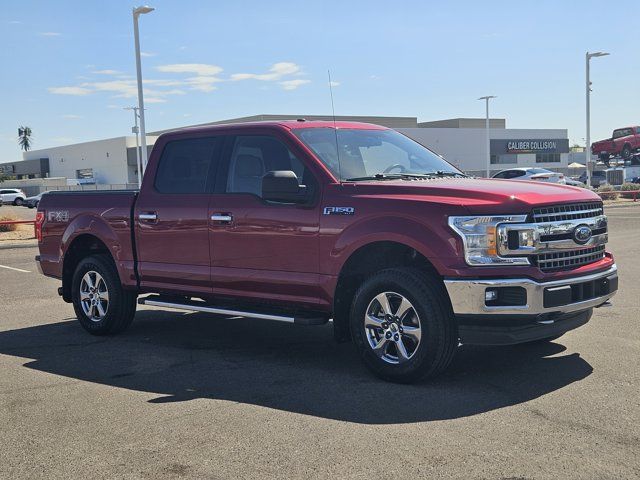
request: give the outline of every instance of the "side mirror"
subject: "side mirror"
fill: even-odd
[[[302,203],[306,201],[306,186],[299,184],[297,175],[292,171],[271,171],[266,173],[262,179],[262,198],[268,201],[288,203]]]

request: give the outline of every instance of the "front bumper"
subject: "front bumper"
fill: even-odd
[[[593,308],[603,305],[616,293],[618,286],[617,267],[614,265],[606,271],[567,279],[548,282],[539,282],[529,279],[489,279],[461,280],[445,279],[445,283],[455,315],[460,341],[464,344],[501,345],[522,343],[561,335],[588,322],[591,316]],[[503,287],[518,287],[527,294],[510,297],[522,300],[520,305],[500,305],[488,306],[485,297],[486,290]]]
[[[616,293],[618,286],[617,267],[614,265],[606,271],[588,275],[547,282],[538,282],[527,278],[481,279],[464,280],[454,279],[445,279],[444,283],[448,292],[454,313],[458,315],[539,315],[554,313],[562,314],[582,311],[601,305],[610,299]],[[485,301],[485,293],[487,289],[498,289],[505,287],[521,287],[526,293],[526,298],[522,305],[512,305],[488,306]]]

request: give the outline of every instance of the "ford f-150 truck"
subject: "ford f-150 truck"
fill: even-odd
[[[363,123],[300,121],[255,123],[183,129],[159,136],[153,149],[140,191],[53,192],[43,197],[37,210],[38,263],[43,274],[61,280],[60,296],[72,304],[82,327],[94,335],[121,333],[132,321],[138,304],[311,325],[332,322],[337,341],[352,341],[366,364],[377,376],[402,383],[437,374],[447,368],[460,344],[499,345],[551,340],[589,321],[594,308],[607,303],[619,287],[613,255],[606,250],[607,222],[600,198],[586,189],[533,182],[470,178],[425,147],[391,129]]]
[[[594,142],[591,147],[592,154],[597,155],[601,160],[608,161],[611,156],[621,156],[624,160],[628,160],[631,156],[633,152],[640,150],[640,126],[627,127],[616,129],[612,132],[612,137],[608,139]]]

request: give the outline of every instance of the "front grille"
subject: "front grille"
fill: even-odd
[[[532,219],[534,223],[543,223],[594,217],[603,215],[603,204],[599,202],[591,202],[589,203],[584,203],[535,208],[532,213]]]
[[[603,258],[605,254],[605,245],[600,245],[592,248],[576,250],[572,250],[535,255],[532,257],[533,263],[537,265],[543,271],[550,271],[571,268],[573,268],[595,262]]]

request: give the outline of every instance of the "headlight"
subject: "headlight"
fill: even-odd
[[[503,223],[520,223],[526,221],[527,215],[507,215],[503,216],[453,216],[448,218],[448,224],[461,238],[463,242],[465,258],[466,263],[471,266],[512,265],[530,265],[528,259],[524,257],[499,257],[497,249],[497,225]]]

